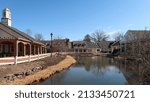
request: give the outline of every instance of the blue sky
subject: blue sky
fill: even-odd
[[[93,32],[98,29],[104,30],[108,34],[113,38],[114,34],[112,33],[117,32],[125,32],[130,29],[135,29],[139,30],[144,29],[146,27],[150,28],[150,8],[149,3],[150,5],[150,0],[0,0],[0,11],[2,12],[3,9],[7,7],[11,9],[13,26],[21,30],[21,31],[25,31],[27,29],[31,29],[33,34],[32,33],[32,37],[35,33],[42,33],[45,39],[49,39],[50,38],[49,34],[52,32],[55,36],[61,36],[65,38],[69,38],[71,40],[81,40],[87,34],[89,34]],[[2,13],[0,13],[0,17],[2,17]]]

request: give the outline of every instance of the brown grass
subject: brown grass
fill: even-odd
[[[9,82],[8,82],[5,84],[12,85],[24,85],[31,84],[35,82],[39,82],[40,80],[44,80],[48,78],[52,75],[56,73],[57,72],[59,72],[70,67],[72,64],[76,63],[76,61],[73,57],[69,56],[66,56],[66,58],[57,64],[52,66],[50,66],[47,68],[43,70],[33,74],[25,77],[26,78],[21,79],[17,79],[13,81]]]

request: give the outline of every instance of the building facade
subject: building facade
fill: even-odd
[[[46,41],[42,41],[42,43],[44,43],[47,47],[47,51],[49,52],[53,51],[51,52],[66,52],[70,51],[71,45],[71,41],[70,43],[69,39],[55,39],[51,41],[50,40]]]
[[[125,43],[125,54],[128,56],[132,57],[133,59],[136,58],[141,58],[141,56],[145,56],[147,57],[149,56],[150,46],[149,48],[150,44],[150,30],[128,30],[125,35],[126,42]]]
[[[0,56],[1,58],[10,57],[15,57],[15,60],[17,60],[17,57],[22,56],[26,56],[37,55],[46,53],[46,45],[42,43],[35,40],[35,39],[21,31],[13,27],[12,28],[11,14],[10,10],[7,8],[3,10],[3,16],[0,23]]]
[[[89,54],[96,55],[100,55],[100,53],[101,49],[94,43],[93,42],[79,41],[73,41],[72,44],[72,48],[74,53],[81,54]]]

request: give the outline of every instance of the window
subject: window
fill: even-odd
[[[78,52],[77,48],[76,50],[75,48],[75,52]]]
[[[8,53],[9,51],[9,47],[7,43],[5,46],[5,52]]]
[[[9,44],[9,51],[11,54],[14,50],[12,43],[10,46]]]
[[[97,49],[97,51],[100,51],[100,49]]]
[[[5,52],[5,45],[3,43],[2,48],[2,52]]]
[[[80,52],[82,52],[81,48],[79,51]]]

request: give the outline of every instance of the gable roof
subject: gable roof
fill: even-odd
[[[97,45],[103,50],[101,51],[105,51],[110,50],[108,49],[111,42],[112,41],[100,41],[102,42],[98,42]]]
[[[72,41],[73,45],[85,45],[86,48],[98,48],[98,47],[95,43],[91,42],[81,41],[73,41],[73,43]]]
[[[115,41],[110,45],[113,46],[120,45],[120,41]]]
[[[17,39],[21,40],[35,43],[39,44],[43,44],[44,45],[43,43],[39,42],[30,36],[23,32],[13,27],[8,26],[1,23],[0,24],[0,30],[2,33],[0,35],[0,39]]]
[[[98,45],[93,42],[86,42],[87,47],[90,48],[100,48],[97,46]]]
[[[150,30],[128,30],[125,35],[125,38],[130,41],[132,40],[136,40],[143,39],[149,37],[150,37]]]
[[[58,43],[63,44],[64,43],[68,43],[69,41],[69,39],[56,39],[52,40],[52,43],[53,45]],[[50,45],[51,44],[51,40],[42,40],[44,41],[40,41],[43,43],[47,45],[47,44]]]
[[[150,33],[150,30],[129,30],[126,32],[136,33],[134,34],[139,34]]]
[[[20,36],[20,34],[18,34],[18,33],[13,31],[11,28],[1,23],[0,23],[0,30],[3,33],[7,34],[7,36],[4,35],[4,34],[3,34],[3,36],[1,36],[1,39],[11,39],[11,38],[14,38],[14,39],[24,39],[23,36]],[[2,34],[1,35],[2,35]]]

